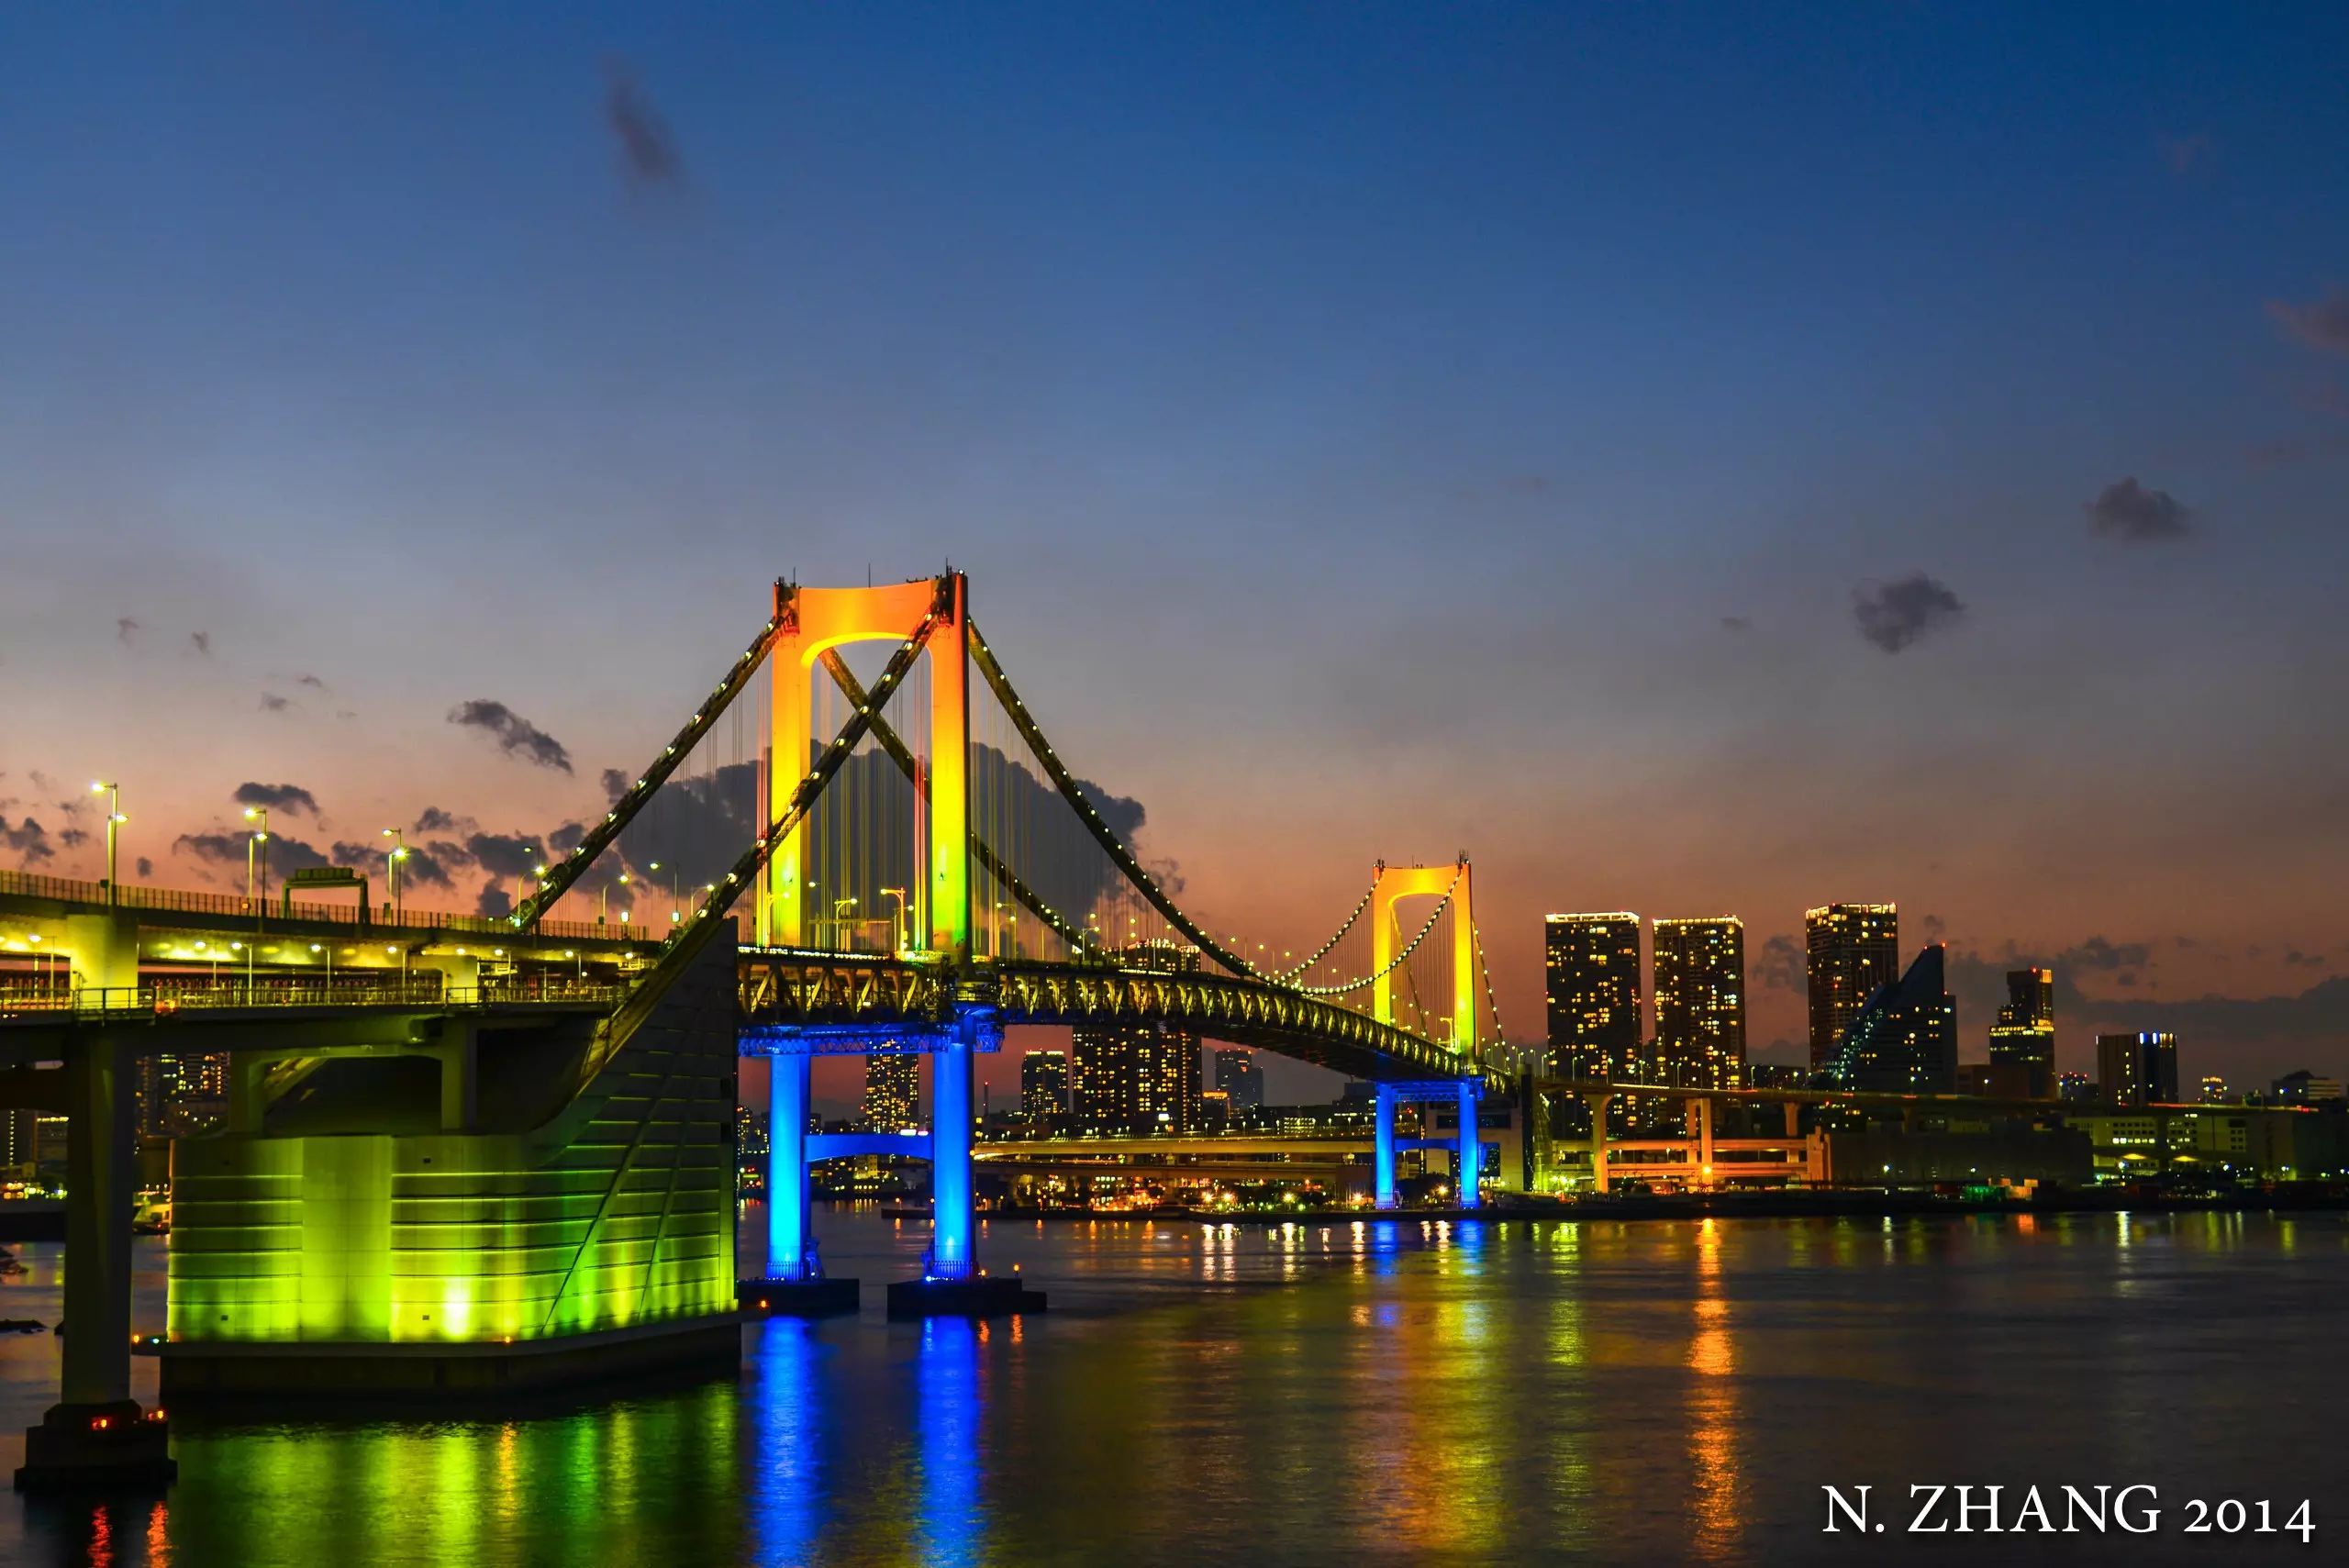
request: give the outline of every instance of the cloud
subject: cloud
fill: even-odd
[[[249,832],[240,829],[181,834],[173,843],[173,852],[184,854],[207,865],[242,873],[251,839]],[[326,852],[297,838],[273,832],[268,841],[267,851],[272,879],[280,882],[287,872],[322,868],[332,863]]]
[[[239,784],[232,798],[239,806],[260,807],[290,815],[308,814],[314,820],[318,815],[317,802],[307,789],[290,784],[270,784],[250,781]]]
[[[1720,628],[1731,633],[1742,634],[1749,632],[1753,629],[1753,621],[1744,616],[1725,616],[1720,617],[1719,622]]]
[[[1767,938],[1760,950],[1756,968],[1765,988],[1806,991],[1808,986],[1807,949],[1803,940],[1794,936],[1782,934]]]
[[[1888,583],[1873,583],[1853,591],[1854,614],[1863,638],[1887,654],[1896,654],[1929,634],[1960,620],[1965,613],[1965,606],[1946,584],[1920,572]]]
[[[451,709],[446,718],[451,724],[481,729],[495,738],[501,751],[542,766],[570,774],[574,771],[568,750],[551,735],[523,718],[502,703],[488,699],[473,699]]]
[[[1927,943],[1938,942],[1945,940],[1947,929],[1946,922],[1941,916],[1928,913],[1921,918],[1920,927],[1922,937]]]
[[[301,673],[295,679],[298,685],[312,688],[322,692],[328,689],[324,681],[313,673]]]
[[[154,868],[154,863],[150,857],[139,856],[135,862],[137,874],[143,879],[151,877]]]
[[[448,862],[462,859],[462,851],[454,845],[410,845],[400,862],[400,879],[404,888],[427,886],[453,891],[453,881]],[[333,862],[349,868],[386,873],[388,852],[394,846],[380,840],[336,841],[330,851]],[[453,857],[448,851],[457,850]]]
[[[264,692],[260,697],[260,706],[262,710],[273,713],[286,711],[293,706],[291,700],[276,695]]]
[[[605,110],[607,121],[618,139],[624,173],[632,186],[683,185],[685,176],[681,159],[668,127],[639,86],[633,70],[624,60],[607,61]]]
[[[2125,543],[2148,543],[2184,538],[2189,531],[2190,511],[2165,491],[2143,488],[2132,474],[2108,485],[2090,502],[2082,506],[2091,533]]]
[[[2306,952],[2294,949],[2287,951],[2284,961],[2288,965],[2319,967],[2324,963],[2325,958],[2321,952]]]
[[[117,641],[128,647],[133,645],[140,628],[140,622],[131,617],[125,617],[117,618]]]
[[[463,817],[435,806],[429,806],[417,816],[412,830],[421,833],[439,833],[442,834],[469,831],[475,826],[471,818]]]
[[[2158,136],[2156,140],[2163,161],[2174,176],[2183,179],[2207,172],[2215,161],[2215,148],[2210,137],[2202,131],[2181,136]]]
[[[2288,335],[2305,345],[2322,351],[2349,355],[2349,291],[2337,287],[2329,289],[2320,299],[2302,306],[2281,301],[2269,301],[2268,313]]]
[[[208,632],[199,630],[190,633],[190,641],[194,650],[198,655],[209,658],[212,653],[211,638]]]
[[[607,768],[602,771],[599,781],[607,799],[616,802],[630,786],[632,781],[624,771],[617,768]]]
[[[2095,935],[2079,944],[2063,951],[2056,955],[2054,966],[2060,969],[2108,973],[2143,968],[2151,960],[2151,945],[2143,941],[2116,944],[2100,935]]]
[[[19,867],[26,868],[54,859],[54,850],[49,842],[47,830],[35,819],[24,817],[13,828],[6,817],[0,817],[0,847],[16,855]]]

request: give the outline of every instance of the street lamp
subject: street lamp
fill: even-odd
[[[255,899],[255,873],[256,853],[259,858],[261,904],[256,907],[265,913],[267,893],[266,844],[269,839],[268,825],[269,813],[266,807],[250,806],[242,813],[246,820],[258,822],[259,826],[249,837],[248,852],[248,902]]]
[[[879,892],[895,899],[896,903],[892,917],[893,947],[894,951],[903,951],[908,944],[908,939],[903,929],[906,911],[906,894],[904,888],[884,887]]]
[[[671,906],[670,922],[674,925],[681,919],[681,911],[678,906],[674,871],[667,887]],[[649,871],[658,874],[662,869],[662,863],[656,861],[649,863]],[[662,884],[656,880],[655,884],[657,890]]]
[[[128,819],[119,809],[119,785],[114,782],[93,781],[91,790],[93,794],[105,794],[109,797],[106,825],[106,877],[107,897],[110,904],[117,901],[117,864],[118,826]]]
[[[382,836],[394,840],[394,846],[387,853],[388,876],[394,912],[393,922],[395,926],[402,925],[399,864],[408,854],[401,828],[387,827],[382,830]]]
[[[607,883],[599,892],[599,906],[598,926],[607,924],[608,913],[608,896],[612,884]],[[623,872],[617,877],[618,884],[626,885],[631,881],[629,875]],[[622,913],[622,924],[627,924],[628,911],[624,909]]]
[[[331,1000],[333,952],[331,944],[310,943],[310,951],[315,954],[324,953],[327,999]]]
[[[834,930],[833,937],[837,951],[841,950],[847,940],[845,911],[853,908],[858,901],[853,897],[832,900]]]

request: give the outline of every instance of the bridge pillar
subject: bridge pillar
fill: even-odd
[[[77,987],[136,990],[139,984],[137,912],[110,910],[103,913],[67,916],[64,920],[63,948],[70,955],[72,984]]]
[[[70,1047],[66,1067],[69,1105],[67,1234],[63,1298],[61,1397],[28,1433],[25,1463],[14,1475],[17,1490],[39,1490],[106,1482],[161,1485],[177,1476],[161,1409],[147,1412],[130,1396],[130,1221],[134,1197],[133,1059],[123,1042],[109,1035]]]
[[[1455,1184],[1458,1189],[1458,1207],[1468,1209],[1480,1208],[1483,1154],[1478,1112],[1481,1095],[1481,1082],[1473,1078],[1461,1080],[1458,1096],[1458,1134],[1455,1160]]]
[[[966,1027],[932,1057],[932,1168],[933,1240],[925,1278],[962,1282],[974,1276],[975,1221],[973,1160],[973,1041]]]
[[[1607,1113],[1613,1095],[1610,1092],[1594,1091],[1583,1096],[1589,1110],[1591,1126],[1590,1136],[1591,1166],[1595,1191],[1602,1196],[1609,1192],[1609,1180],[1607,1153]]]
[[[1715,1162],[1715,1133],[1713,1120],[1713,1101],[1700,1097],[1687,1103],[1687,1119],[1692,1122],[1700,1182],[1708,1188],[1714,1184],[1713,1168]]]
[[[814,1277],[811,1268],[809,1186],[806,1150],[806,1129],[810,1095],[811,1061],[807,1055],[779,1056],[772,1061],[767,1184],[768,1240],[766,1278],[795,1283]]]
[[[1791,1139],[1800,1136],[1800,1106],[1798,1102],[1788,1101],[1782,1105],[1784,1131],[1785,1136]]]
[[[1396,1208],[1398,1203],[1396,1181],[1396,1118],[1398,1097],[1392,1085],[1381,1084],[1375,1088],[1375,1104],[1374,1193],[1375,1207],[1384,1211]]]

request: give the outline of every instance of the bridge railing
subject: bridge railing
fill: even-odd
[[[626,985],[562,976],[513,977],[474,986],[445,986],[437,973],[326,982],[278,979],[164,982],[128,987],[14,988],[0,991],[0,1017],[67,1015],[83,1018],[133,1014],[164,1016],[182,1011],[350,1006],[412,1006],[455,1009],[509,1005],[580,1004],[611,1006],[626,995]]]
[[[357,904],[294,903],[289,907],[257,897],[122,884],[111,902],[117,907],[219,917],[242,920],[292,920],[349,927],[374,931],[453,931],[513,940],[518,933],[502,917],[402,906],[396,925],[376,912],[363,913]],[[97,906],[108,905],[106,884],[14,871],[0,871],[0,893]],[[655,943],[667,934],[667,925],[541,920],[533,930],[539,937]]]

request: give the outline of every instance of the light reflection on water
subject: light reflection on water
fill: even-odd
[[[161,1503],[0,1507],[0,1560],[150,1563],[594,1562],[1094,1563],[1812,1561],[1837,1545],[1818,1535],[1820,1485],[2153,1481],[2167,1496],[2328,1497],[2331,1422],[2349,1386],[2331,1349],[2332,1307],[2349,1288],[2349,1229],[2339,1216],[2151,1215],[2000,1219],[1507,1224],[1346,1219],[1270,1228],[1158,1220],[989,1226],[981,1244],[991,1267],[1019,1265],[1055,1299],[1041,1318],[899,1325],[864,1319],[749,1326],[740,1379],[494,1420],[308,1422],[181,1429],[182,1484]],[[818,1218],[832,1270],[877,1284],[912,1272],[928,1240],[920,1224],[829,1212]],[[0,1461],[17,1462],[21,1430],[54,1396],[56,1340],[0,1337]],[[55,1318],[56,1249],[25,1248],[28,1273],[0,1283],[0,1316]],[[161,1254],[141,1243],[139,1322],[161,1321]],[[2132,1539],[2133,1562],[2177,1561],[2188,1537]],[[1909,1539],[1905,1561],[1967,1561]],[[2031,1542],[2007,1542],[2002,1561],[2033,1561]]]

